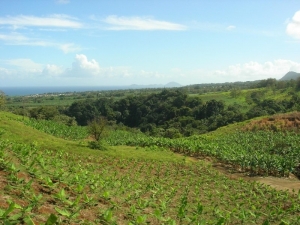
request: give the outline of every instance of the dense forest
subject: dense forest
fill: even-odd
[[[30,108],[28,113],[31,118],[60,121],[68,125],[72,125],[76,124],[84,126],[90,121],[97,117],[105,117],[111,125],[113,124],[125,127],[136,128],[150,135],[174,138],[209,132],[223,126],[234,123],[261,116],[300,110],[300,98],[298,93],[300,89],[300,80],[278,81],[274,79],[269,79],[253,82],[242,82],[218,84],[195,85],[178,88],[168,89],[140,90],[132,90],[109,92],[103,94],[95,93],[86,94],[73,100],[69,106],[50,106],[44,105]],[[205,92],[210,92],[219,93],[219,95],[228,95],[231,100],[226,102],[222,100],[214,99],[205,99]],[[18,109],[13,109],[19,114],[24,113],[22,106]],[[60,95],[59,98],[62,99],[65,97]]]

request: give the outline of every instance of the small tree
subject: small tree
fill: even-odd
[[[88,132],[92,135],[95,140],[95,141],[99,142],[100,140],[103,136],[105,132],[105,128],[107,124],[107,119],[104,117],[95,117],[94,119],[88,122]]]
[[[4,92],[0,90],[0,107],[1,109],[3,105],[4,106],[6,101],[6,97]]]

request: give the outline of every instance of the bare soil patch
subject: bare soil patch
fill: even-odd
[[[293,131],[298,133],[300,130],[300,112],[293,112],[289,113],[283,114],[278,114],[258,120],[254,120],[252,121],[244,127],[243,126],[242,130],[249,131],[263,130],[280,131]]]
[[[221,173],[225,175],[231,179],[243,179],[249,181],[255,181],[269,186],[277,190],[288,191],[291,193],[297,193],[300,189],[300,181],[296,176],[292,174],[291,173],[289,177],[274,177],[270,176],[266,177],[256,176],[250,176],[249,174],[235,171],[233,171],[231,167],[223,164],[221,163],[212,163],[212,167]]]
[[[225,175],[231,179],[236,179],[234,180],[243,179],[249,181],[255,181],[264,184],[273,188],[277,190],[287,191],[291,193],[297,193],[300,189],[300,181],[296,176],[292,174],[291,173],[289,177],[274,177],[270,176],[266,177],[256,176],[250,176],[249,174],[236,171],[233,170],[231,166],[223,164],[218,162],[214,162],[213,158],[208,157],[199,159],[200,158],[186,156],[186,160],[193,162],[200,160],[204,161],[212,165],[212,168]],[[179,155],[183,156],[184,155],[178,154]]]

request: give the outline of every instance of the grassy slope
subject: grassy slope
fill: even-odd
[[[35,141],[39,147],[51,150],[60,150],[67,151],[72,153],[81,154],[92,155],[96,156],[100,154],[101,155],[109,155],[122,157],[143,158],[164,160],[171,161],[182,160],[185,158],[175,154],[171,152],[152,152],[146,151],[140,148],[137,152],[136,147],[122,146],[118,146],[110,147],[108,151],[98,151],[92,150],[87,147],[87,141],[74,141],[61,139],[34,129],[23,124],[21,121],[24,118],[10,113],[0,112],[0,129],[4,129],[4,134],[2,135],[2,139],[8,139],[12,141],[16,141],[22,143],[30,144]]]
[[[268,88],[257,88],[259,89],[254,89],[242,90],[240,95],[235,98],[231,97],[230,95],[230,91],[226,92],[211,92],[204,94],[200,95],[196,94],[192,94],[189,96],[197,96],[201,98],[204,102],[211,100],[213,100],[224,101],[226,105],[228,105],[236,103],[242,106],[241,110],[242,112],[246,112],[250,109],[251,105],[249,105],[246,101],[246,96],[252,93],[253,92],[262,92],[264,93],[262,97],[262,99],[268,99],[283,100],[289,98],[289,92],[293,90],[291,89],[279,90],[273,91],[272,89]]]

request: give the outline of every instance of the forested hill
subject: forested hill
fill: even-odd
[[[17,114],[28,115],[32,118],[51,120],[56,120],[68,125],[76,124],[84,126],[90,121],[97,117],[105,117],[111,125],[135,128],[154,136],[174,138],[179,137],[205,133],[230,124],[261,116],[300,110],[300,80],[278,81],[275,79],[269,79],[265,80],[252,82],[242,82],[218,84],[194,85],[184,87],[169,89],[158,89],[122,90],[106,92],[70,93],[65,95],[49,96],[31,96],[23,98],[8,98],[7,100],[9,109]],[[27,105],[26,110],[23,105]],[[63,105],[64,102],[68,104]]]
[[[68,109],[66,114],[71,117],[75,117],[78,125],[85,125],[96,116],[104,116],[110,121],[130,127],[138,128],[142,131],[155,136],[161,136],[173,138],[177,137],[203,133],[214,130],[225,125],[260,116],[286,112],[300,109],[300,98],[298,93],[300,85],[296,83],[276,81],[274,78],[257,83],[256,86],[260,86],[263,88],[249,89],[243,92],[241,90],[234,88],[222,95],[230,95],[231,101],[226,103],[222,100],[214,99],[208,99],[204,100],[205,95],[192,95],[181,89],[165,89],[158,93],[154,93],[145,95],[131,95],[115,101],[108,98],[101,98],[96,100],[82,101],[75,101]]]

